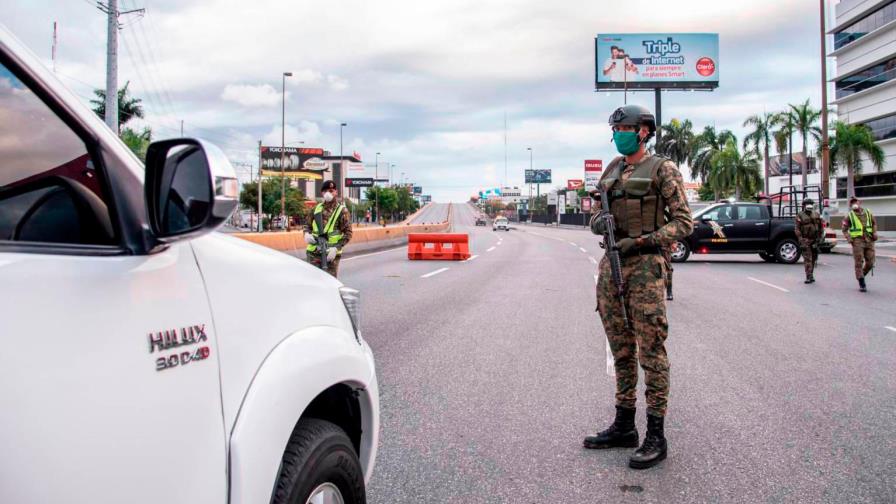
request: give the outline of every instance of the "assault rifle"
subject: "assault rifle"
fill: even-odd
[[[604,231],[603,235],[604,239],[601,245],[606,251],[609,262],[613,282],[616,288],[618,299],[619,297],[622,312],[622,316],[626,327],[630,327],[630,321],[628,317],[625,302],[625,293],[626,289],[625,280],[622,274],[621,260],[615,237],[615,221],[610,210],[610,203],[606,189],[601,183],[600,186],[601,210],[596,218],[603,223],[601,227]]]
[[[327,257],[328,249],[328,237],[326,233],[323,233],[324,229],[323,217],[322,212],[319,212],[314,215],[315,222],[319,233],[316,239],[317,241],[317,250],[321,255],[321,269],[326,270],[328,267],[328,261]]]

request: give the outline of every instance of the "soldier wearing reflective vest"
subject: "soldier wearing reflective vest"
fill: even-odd
[[[692,232],[693,225],[681,174],[673,161],[647,153],[646,144],[657,132],[654,115],[644,107],[629,105],[615,110],[609,121],[613,131],[613,141],[620,155],[609,164],[600,182],[606,189],[616,226],[617,245],[622,259],[622,275],[627,285],[625,300],[630,325],[625,322],[607,256],[600,261],[597,291],[597,307],[615,362],[616,388],[616,417],[610,427],[584,440],[585,448],[638,447],[639,437],[634,424],[639,363],[646,377],[647,431],[643,443],[630,457],[629,466],[638,469],[654,466],[667,457],[667,446],[664,429],[669,389],[669,363],[664,343],[668,332],[664,294],[667,269],[663,251]],[[603,221],[592,218],[592,232],[604,235]]]
[[[866,276],[874,268],[875,256],[874,242],[878,239],[876,222],[870,210],[862,208],[860,200],[855,197],[849,199],[850,210],[842,224],[842,230],[845,237],[852,246],[856,278],[861,292],[867,292]]]
[[[820,214],[815,209],[815,205],[814,200],[808,198],[803,201],[803,210],[795,215],[795,233],[801,247],[806,278],[804,283],[810,284],[815,282],[814,271],[817,262],[820,245],[824,237],[824,230]]]
[[[338,193],[336,185],[333,181],[325,181],[321,187],[323,201],[316,206],[311,217],[305,227],[306,254],[308,262],[318,267],[322,266],[322,253],[318,245],[318,238],[325,237],[327,246],[327,271],[336,278],[343,247],[352,239],[352,228],[347,208],[337,199]]]

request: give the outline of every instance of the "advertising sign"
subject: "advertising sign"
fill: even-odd
[[[422,193],[422,186],[413,186],[413,194],[416,195],[421,195]]]
[[[591,191],[596,189],[602,173],[602,160],[585,160],[584,186],[586,190]]]
[[[535,170],[525,169],[525,183],[533,183],[537,184],[546,183],[551,183],[551,169],[533,169]]]
[[[345,187],[372,187],[374,184],[374,178],[345,178]]]
[[[558,195],[555,193],[549,193],[547,196],[547,204],[550,205],[557,205],[558,199]]]
[[[559,195],[558,196],[558,214],[565,214],[566,212],[566,200],[565,195],[561,194]]]
[[[329,164],[319,158],[325,154],[323,149],[317,148],[306,148],[261,146],[260,151],[263,176],[279,176],[283,174],[289,178],[300,179],[323,180],[322,172],[327,170]]]
[[[363,173],[365,170],[363,163],[347,162],[346,163],[347,172],[352,173],[350,172]]]
[[[576,190],[580,188],[584,187],[584,181],[581,179],[568,179],[567,182],[567,189],[570,190]]]
[[[595,39],[596,89],[643,89],[666,88],[691,89],[713,89],[719,86],[719,36],[714,33],[652,33],[648,34],[599,34]]]
[[[806,164],[807,174],[818,173],[818,167],[814,157],[808,157],[808,164],[800,151],[792,154],[792,164],[790,155],[786,154],[775,156],[771,156],[769,160],[769,176],[782,176],[789,175],[791,172],[795,175],[801,175],[803,167]]]
[[[577,191],[573,190],[571,191],[567,191],[566,196],[567,205],[572,206],[577,206],[578,202],[578,195]]]
[[[581,209],[583,213],[590,213],[591,209],[592,201],[590,197],[586,197],[581,199]]]

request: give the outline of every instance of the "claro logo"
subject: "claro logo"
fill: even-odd
[[[697,61],[696,66],[696,71],[702,76],[707,77],[712,75],[716,72],[716,67],[715,63],[711,58],[707,57],[702,57]]]

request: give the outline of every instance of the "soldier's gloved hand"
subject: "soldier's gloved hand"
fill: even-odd
[[[623,254],[626,254],[636,248],[636,240],[632,238],[624,238],[617,242],[616,248]]]
[[[306,232],[304,235],[304,240],[305,240],[307,244],[314,244],[317,242],[312,234]]]
[[[335,247],[333,248],[329,248],[327,252],[327,258],[328,262],[332,262],[336,257],[337,253],[337,249]]]
[[[591,230],[593,234],[599,235],[603,235],[607,232],[605,220],[601,219],[596,215],[591,219]]]

